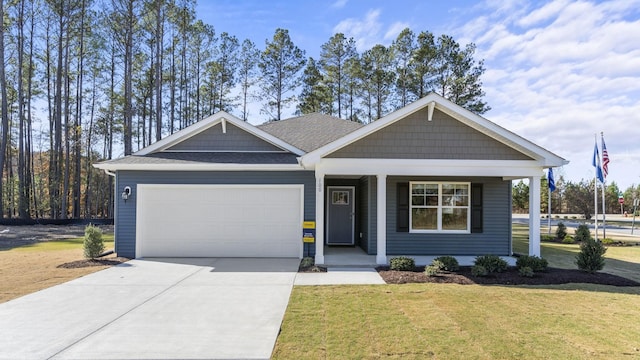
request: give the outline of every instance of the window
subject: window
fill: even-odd
[[[425,182],[410,182],[410,232],[447,232],[470,233],[470,183],[447,183]]]

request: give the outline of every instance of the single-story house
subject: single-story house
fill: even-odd
[[[540,182],[544,169],[568,164],[567,160],[433,93],[372,123],[364,125],[317,113],[255,126],[225,112],[219,112],[128,156],[94,165],[115,177],[115,250],[120,257],[301,257],[308,253],[315,256],[316,264],[324,264],[326,249],[339,246],[358,247],[381,265],[394,255],[418,256],[427,255],[475,256],[485,254],[512,255],[511,212],[511,180],[527,178],[530,182],[529,254],[540,255]],[[315,243],[303,243],[303,230],[310,241],[315,234]]]

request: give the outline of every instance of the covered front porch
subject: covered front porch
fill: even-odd
[[[374,173],[360,166],[342,166],[346,159],[323,159],[316,167],[316,239],[315,264],[333,266],[371,266],[388,264],[390,257],[404,255],[414,258],[419,266],[429,264],[434,257],[445,255],[456,256],[461,264],[471,265],[476,256],[491,252],[480,251],[474,255],[456,251],[420,253],[416,250],[404,252],[392,243],[399,236],[394,230],[393,210],[390,206],[390,199],[395,201],[396,195],[393,186],[399,177],[403,179],[416,178],[427,178],[468,179],[482,177],[507,183],[509,187],[509,195],[502,200],[509,210],[504,225],[510,228],[508,235],[509,249],[500,253],[512,264],[514,259],[507,258],[512,254],[510,248],[511,236],[510,189],[511,179],[528,178],[530,183],[529,220],[529,254],[540,256],[540,182],[542,173],[539,168],[520,167],[509,161],[500,161],[484,164],[474,164],[472,173],[463,174],[459,168],[449,166],[436,176],[437,166],[414,166],[417,164],[408,164],[397,166],[394,172]],[[346,246],[327,245],[327,233],[331,225],[327,211],[329,191],[332,187],[352,185],[354,189],[354,196],[364,197],[363,203],[357,206],[354,216],[363,220],[354,221],[354,243]],[[357,185],[363,183],[363,178],[367,184],[364,190]],[[402,235],[415,238],[417,234]],[[485,221],[489,221],[490,216],[485,216]],[[503,175],[496,179],[497,174]]]

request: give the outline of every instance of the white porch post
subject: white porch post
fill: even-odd
[[[316,234],[315,245],[316,247],[315,264],[319,265],[324,263],[324,197],[325,199],[324,190],[324,174],[316,172],[316,214],[315,218],[316,222]]]
[[[529,255],[541,256],[540,245],[540,192],[541,176],[529,177]]]
[[[386,217],[386,184],[387,174],[379,174],[377,177],[377,248],[376,263],[382,265],[387,264],[386,247],[386,226],[387,222]]]

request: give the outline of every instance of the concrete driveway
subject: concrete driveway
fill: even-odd
[[[299,259],[158,259],[136,260],[22,297],[0,305],[0,359],[268,359],[272,352],[288,302],[299,262]]]

